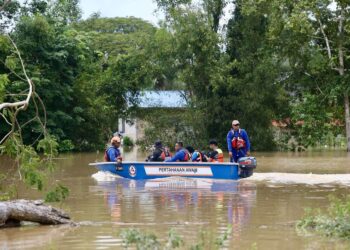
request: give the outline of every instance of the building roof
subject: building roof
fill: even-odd
[[[184,91],[177,90],[173,91],[144,91],[140,93],[139,103],[139,107],[144,108],[184,108],[188,105],[187,104]]]

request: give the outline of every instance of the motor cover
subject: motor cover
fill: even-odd
[[[257,166],[257,161],[255,157],[241,157],[238,161],[239,167],[243,169],[255,169]]]

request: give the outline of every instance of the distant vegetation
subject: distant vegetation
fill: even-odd
[[[21,66],[5,34],[10,35],[22,54],[27,71],[46,110],[45,125],[47,131],[57,142],[59,151],[86,151],[102,148],[116,128],[118,118],[144,115],[137,108],[139,90],[185,90],[189,106],[171,125],[166,120],[174,120],[167,113],[150,120],[146,141],[155,140],[149,134],[162,134],[166,129],[195,138],[202,144],[215,137],[224,146],[227,131],[233,118],[239,119],[242,125],[249,132],[254,150],[288,149],[287,143],[294,137],[296,148],[305,149],[324,141],[331,136],[345,135],[350,136],[350,120],[348,134],[345,128],[347,115],[349,87],[347,76],[349,37],[346,27],[348,18],[348,4],[338,0],[335,8],[326,7],[333,1],[307,0],[295,2],[272,1],[218,0],[203,0],[196,4],[189,0],[156,0],[160,10],[164,11],[166,19],[157,27],[139,18],[106,18],[94,13],[87,20],[82,19],[78,0],[54,1],[34,0],[23,3],[14,0],[5,6],[0,15],[0,102],[19,100],[27,86],[22,80]],[[41,125],[35,120],[29,124],[27,123],[38,111],[44,119],[43,110],[32,105],[18,116],[18,124],[27,124],[21,130],[24,145],[31,144],[41,135]],[[6,135],[9,127],[4,119],[12,116],[9,109],[0,118],[0,136]],[[224,7],[234,3],[234,11],[224,16],[230,20],[223,28],[219,25],[222,20]],[[270,125],[277,120],[277,130]]]

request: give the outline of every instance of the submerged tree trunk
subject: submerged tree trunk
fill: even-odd
[[[349,96],[347,92],[344,97],[345,101],[344,100],[345,106],[345,115],[346,131],[347,147],[347,151],[350,152],[350,113],[349,100]]]
[[[19,226],[21,221],[28,221],[38,223],[43,225],[47,225],[68,224],[75,225],[75,224],[66,213],[58,209],[43,204],[43,201],[15,200],[14,201],[0,202],[0,228],[8,227]]]

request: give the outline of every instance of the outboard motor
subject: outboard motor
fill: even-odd
[[[239,168],[239,174],[240,178],[245,178],[249,177],[253,175],[253,171],[257,166],[257,161],[255,157],[243,157],[238,160]]]

